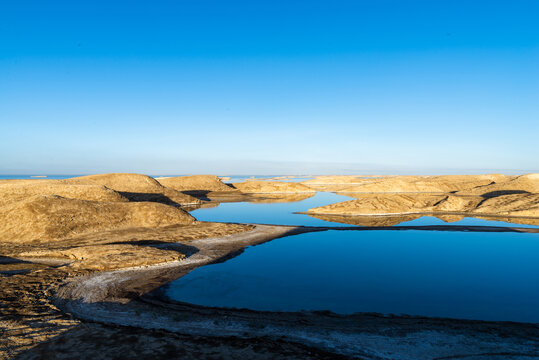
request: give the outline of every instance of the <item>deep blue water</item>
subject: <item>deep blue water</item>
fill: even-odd
[[[261,245],[247,248],[243,254],[223,263],[204,266],[169,284],[164,291],[172,299],[207,306],[230,307],[277,311],[314,310],[331,310],[338,313],[373,312],[487,320],[505,320],[525,322],[539,322],[539,234],[446,232],[409,230],[405,231],[331,231],[310,233],[277,239]]]

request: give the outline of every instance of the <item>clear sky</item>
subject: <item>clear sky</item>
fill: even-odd
[[[428,173],[539,172],[539,1],[432,1],[311,1],[132,1],[1,1],[0,13],[0,174],[81,174],[103,172],[138,172],[150,174],[218,173],[222,174],[339,173]]]

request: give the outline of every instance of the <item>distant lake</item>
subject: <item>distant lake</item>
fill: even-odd
[[[346,224],[318,219],[305,214],[295,214],[295,212],[304,212],[312,208],[349,200],[354,198],[329,192],[319,192],[312,196],[305,194],[306,199],[300,201],[290,202],[244,202],[222,203],[216,207],[196,209],[190,213],[200,221],[252,223],[287,225],[318,226],[351,226]],[[525,227],[538,227],[536,226],[511,223],[504,221],[500,221],[495,218],[489,220],[470,217],[465,217],[461,220],[455,221],[449,223],[437,218],[433,216],[423,216],[416,219],[402,222],[399,225],[470,225]]]

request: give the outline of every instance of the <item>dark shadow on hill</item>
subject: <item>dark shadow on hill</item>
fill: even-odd
[[[151,247],[163,250],[168,250],[175,251],[188,257],[200,251],[197,247],[180,243],[166,242],[158,240],[135,240],[133,241],[121,241],[109,243],[106,245],[131,245],[145,247]]]
[[[127,198],[129,201],[138,202],[155,202],[175,206],[179,206],[183,205],[174,201],[168,197],[162,194],[158,193],[144,193],[124,192],[120,192],[120,194]]]
[[[524,194],[530,194],[530,192],[522,190],[496,190],[498,191],[493,191],[479,195],[482,197],[485,198],[491,198],[505,195]]]
[[[31,264],[32,262],[27,261],[5,256],[0,255],[0,265],[9,264],[23,264],[21,263]]]
[[[207,195],[212,192],[211,191],[203,190],[188,190],[184,191],[181,191],[181,193],[192,196],[200,200],[206,201],[210,201],[211,200]]]
[[[38,270],[49,267],[49,265],[46,265],[18,259],[6,256],[0,256],[0,276],[10,276],[22,274],[26,274],[32,271]]]

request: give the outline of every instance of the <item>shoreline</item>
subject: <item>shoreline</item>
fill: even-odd
[[[539,233],[539,229],[511,227],[461,226],[442,225],[434,226],[348,227],[309,227],[253,224],[255,228],[246,232],[214,238],[195,240],[189,243],[200,250],[183,260],[96,273],[81,277],[69,278],[54,295],[54,303],[63,311],[83,320],[107,324],[164,330],[176,333],[200,336],[255,338],[268,337],[275,339],[285,336],[287,341],[296,342],[348,356],[361,356],[367,358],[386,358],[384,354],[393,353],[419,359],[430,352],[439,356],[442,350],[452,354],[461,346],[459,339],[464,336],[473,338],[474,346],[488,351],[483,352],[495,355],[497,349],[503,348],[510,352],[522,354],[539,350],[539,324],[438,318],[417,316],[358,313],[350,315],[340,315],[325,311],[295,312],[264,312],[245,309],[214,308],[176,302],[164,298],[161,286],[186,274],[197,267],[226,260],[242,253],[247,246],[254,246],[277,238],[315,231],[341,230],[407,230],[468,231],[503,231]],[[531,336],[535,340],[525,345],[522,340]],[[432,338],[432,332],[438,335]]]
[[[527,216],[519,216],[500,214],[484,213],[458,212],[402,212],[390,213],[368,214],[353,214],[331,213],[314,212],[306,211],[301,212],[295,212],[295,214],[312,215],[317,215],[351,217],[387,217],[407,215],[437,216],[456,215],[468,217],[473,218],[478,218],[485,217],[494,218],[517,219],[515,220],[522,219],[539,220],[539,218],[535,217]]]

